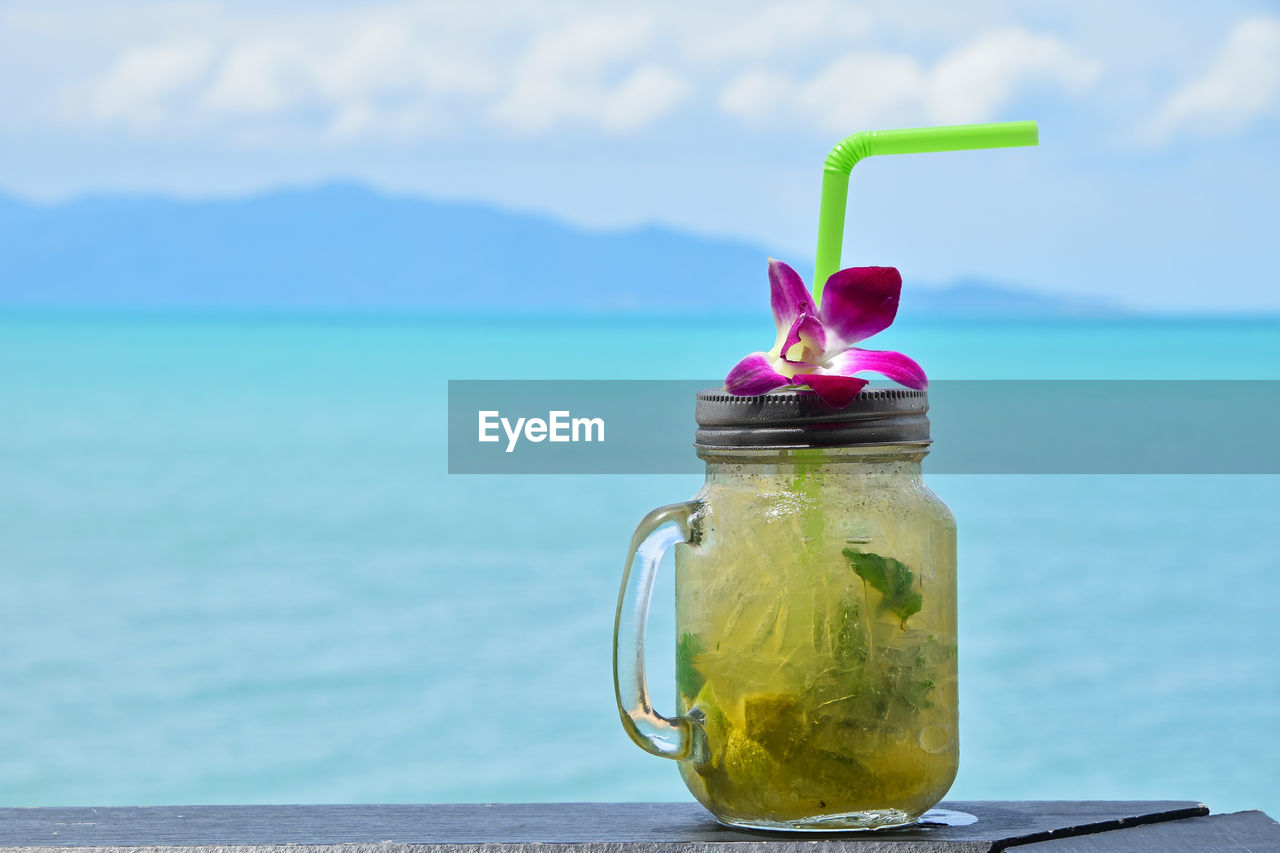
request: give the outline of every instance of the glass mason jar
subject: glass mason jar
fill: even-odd
[[[941,799],[954,779],[958,761],[957,730],[955,524],[949,509],[924,485],[920,466],[929,444],[926,392],[903,389],[867,389],[844,410],[834,410],[808,391],[783,391],[746,399],[711,390],[698,393],[696,450],[706,464],[706,484],[692,501],[654,510],[637,527],[624,575],[615,628],[615,683],[622,721],[630,737],[645,750],[676,760],[691,793],[722,823],[753,828],[821,831],[869,829],[910,824]],[[678,716],[667,718],[653,711],[644,678],[644,632],[656,568],[669,546],[675,545]]]

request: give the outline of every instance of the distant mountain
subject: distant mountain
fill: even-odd
[[[475,205],[386,195],[355,186],[331,185],[316,188],[285,190],[242,199],[187,201],[162,198],[91,197],[46,207],[0,198],[0,306],[75,308],[381,310],[460,311],[493,310],[580,312],[718,310],[733,314],[761,311],[767,250],[742,242],[702,237],[654,227],[606,232],[580,230],[543,217]],[[1077,314],[1081,303],[975,283],[939,290],[909,289],[903,309],[923,314]]]

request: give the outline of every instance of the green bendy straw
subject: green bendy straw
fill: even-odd
[[[828,277],[840,269],[841,256],[849,177],[852,169],[860,160],[873,155],[904,154],[1038,145],[1038,129],[1035,121],[1015,122],[858,132],[838,142],[825,160],[822,186],[813,294],[815,303],[820,303],[823,287]]]

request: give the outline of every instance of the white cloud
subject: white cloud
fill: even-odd
[[[199,138],[203,144],[294,146],[311,142],[356,150],[362,141],[410,143],[435,135],[506,132],[529,137],[563,130],[623,135],[649,130],[685,107],[685,115],[762,127],[783,117],[798,128],[828,132],[890,124],[981,121],[1004,116],[1030,96],[1047,94],[1081,119],[1115,123],[1146,115],[1153,138],[1232,132],[1276,110],[1280,99],[1280,20],[1272,16],[1240,21],[1223,44],[1208,27],[1166,51],[1124,51],[1078,27],[1061,26],[1051,34],[1018,24],[1016,15],[994,3],[961,15],[934,2],[906,12],[886,2],[799,0],[693,4],[683,0],[657,0],[641,5],[579,0],[508,0],[501,5],[423,0],[311,4],[254,4],[209,0],[131,0],[107,7],[89,0],[67,0],[67,5],[0,2],[0,54],[24,64],[0,83],[0,100],[13,101],[15,92],[32,103],[0,113],[0,125],[26,129],[38,122],[100,126],[125,131],[123,138]],[[1149,81],[1173,72],[1189,82],[1162,102],[1151,98]],[[1100,56],[1107,60],[1108,86],[1102,89]],[[1196,78],[1197,57],[1209,59]]]
[[[983,35],[958,47],[929,67],[909,54],[859,50],[838,57],[804,81],[758,68],[749,69],[734,77],[721,91],[719,102],[722,111],[751,123],[781,114],[804,120],[824,130],[843,132],[851,128],[881,126],[910,122],[962,123],[991,120],[1019,96],[1041,87],[1077,96],[1088,90],[1102,73],[1100,64],[1062,41],[1016,28],[1003,28]]]
[[[719,105],[723,112],[751,124],[761,125],[770,120],[779,106],[784,103],[794,90],[794,82],[784,74],[764,68],[753,67],[735,76],[721,91]]]
[[[889,122],[984,120],[1034,85],[1078,93],[1096,78],[1098,65],[1059,40],[1008,27],[968,41],[929,67],[908,50],[848,49],[847,44],[870,41],[876,29],[872,10],[828,0],[799,0],[746,7],[688,7],[674,3],[660,9],[590,5],[573,1],[511,6],[505,13],[415,0],[336,11],[308,11],[271,15],[217,7],[201,14],[202,38],[178,31],[167,41],[123,49],[97,80],[89,81],[92,107],[79,120],[151,133],[160,129],[268,140],[278,130],[345,145],[370,136],[404,142],[445,130],[494,125],[529,136],[570,125],[619,135],[642,130],[699,96],[719,102],[721,114],[757,124],[783,114],[826,131]],[[799,70],[826,52],[834,58],[806,75]]]
[[[928,81],[918,62],[906,55],[868,52],[858,52],[838,58],[800,88],[795,98],[795,105],[816,124],[824,129],[842,132],[878,124],[897,124],[913,121],[917,106]]]
[[[1180,134],[1207,136],[1218,136],[1238,131],[1264,116],[1280,112],[1280,19],[1256,18],[1239,22],[1231,32],[1225,45],[1204,74],[1172,94],[1157,111],[1148,136],[1154,141],[1162,141]]]
[[[370,136],[407,142],[450,124],[448,100],[482,96],[498,88],[498,79],[476,44],[470,52],[417,14],[393,15],[385,11],[338,33],[314,33],[253,39],[234,45],[219,63],[212,81],[201,97],[203,106],[222,116],[271,118],[309,110],[328,116],[325,134],[331,140],[348,141]]]
[[[258,39],[231,49],[221,61],[211,84],[204,92],[204,103],[216,111],[254,115],[267,115],[298,106],[312,90],[309,58],[305,49],[292,39]]]
[[[372,137],[392,142],[411,143],[450,125],[450,118],[422,104],[412,104],[400,107],[377,107],[361,102],[353,102],[337,112],[324,130],[324,138],[331,142],[342,144]]]
[[[614,133],[632,132],[660,118],[690,96],[693,87],[683,72],[656,57],[658,15],[626,9],[598,11],[569,4],[469,9],[415,0],[344,10],[271,15],[218,8],[200,18],[204,35],[198,40],[179,30],[140,47],[125,45],[93,79],[83,81],[70,99],[76,121],[152,134],[160,130],[271,139],[273,129],[287,128],[333,142],[349,142],[370,136],[407,142],[444,128],[494,123],[526,133],[539,133],[570,123]]]
[[[641,67],[630,74],[610,92],[598,111],[599,119],[602,126],[610,130],[619,132],[632,130],[645,126],[668,112],[687,97],[691,88],[684,78],[662,67],[650,65]]]
[[[681,17],[687,26],[683,34],[685,55],[698,62],[725,64],[762,61],[776,57],[808,52],[818,45],[864,38],[873,31],[875,19],[870,9],[832,0],[785,0],[754,9],[744,4],[733,6],[731,13],[708,16],[698,15],[696,6]]]
[[[214,49],[208,42],[182,41],[168,44],[151,45],[125,51],[108,71],[90,86],[88,94],[88,110],[94,120],[109,123],[121,123],[137,128],[152,128],[161,125],[183,91],[197,84],[207,75],[214,59]]]
[[[656,36],[655,20],[647,14],[633,13],[622,15],[598,15],[548,32],[534,40],[513,66],[513,84],[489,111],[491,120],[526,134],[545,131],[566,121],[592,125],[613,131],[631,130],[644,125],[668,111],[688,94],[689,84],[671,69],[649,62],[628,71],[628,67],[647,56]]]
[[[926,108],[933,121],[962,122],[993,117],[1007,104],[1024,91],[1042,86],[1078,96],[1088,90],[1101,74],[1100,63],[1083,55],[1061,40],[1031,33],[1019,28],[1003,28],[980,37],[947,55],[935,66],[930,76]]]

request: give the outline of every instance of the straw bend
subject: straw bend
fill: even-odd
[[[826,279],[839,269],[847,201],[848,180],[853,167],[865,157],[877,155],[920,153],[1038,145],[1038,127],[1035,121],[858,132],[838,142],[827,156],[824,165],[814,283],[814,299],[819,302]]]

